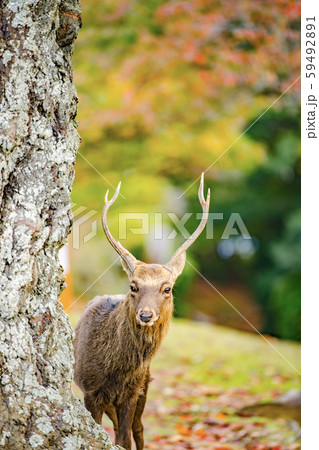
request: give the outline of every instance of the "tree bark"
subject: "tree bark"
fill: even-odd
[[[0,202],[1,206],[0,227],[0,411],[0,448],[17,449],[53,448],[60,449],[104,449],[115,448],[101,426],[97,425],[79,400],[74,399],[71,389],[73,358],[73,331],[58,299],[64,284],[64,275],[59,262],[58,251],[65,241],[72,222],[70,195],[74,174],[73,167],[79,142],[75,119],[76,115],[77,95],[72,80],[71,58],[74,40],[80,27],[80,6],[77,0],[5,0],[0,3],[1,64],[0,131]]]

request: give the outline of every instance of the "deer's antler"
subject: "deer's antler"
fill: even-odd
[[[116,200],[120,191],[121,181],[118,186],[114,195],[111,200],[108,200],[108,196],[109,190],[106,192],[104,205],[102,213],[102,223],[103,229],[107,238],[109,242],[119,255],[126,264],[130,272],[133,273],[136,263],[136,258],[123,247],[119,242],[114,239],[109,230],[107,223],[107,212],[109,208]]]
[[[188,239],[176,250],[171,259],[170,263],[177,258],[189,248],[202,232],[207,222],[208,218],[209,207],[210,199],[210,188],[207,193],[207,198],[205,201],[204,194],[204,173],[201,174],[201,179],[198,194],[199,200],[202,206],[203,214],[200,223],[198,227]]]

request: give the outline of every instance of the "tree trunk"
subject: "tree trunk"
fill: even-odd
[[[65,240],[71,226],[70,194],[74,175],[73,166],[79,142],[75,121],[77,98],[72,80],[71,57],[74,40],[80,27],[80,9],[78,0],[3,0],[1,4],[0,20],[2,61],[0,65],[1,79],[0,144],[0,199],[1,205],[0,228],[0,404],[0,447],[17,450],[38,448],[75,449],[104,449],[115,448],[101,426],[97,425],[82,404],[74,398],[71,389],[73,359],[72,328],[58,298],[64,286],[64,276],[58,258],[58,252]]]

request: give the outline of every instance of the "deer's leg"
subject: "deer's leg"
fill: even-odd
[[[136,445],[136,450],[143,450],[144,446],[144,439],[143,434],[144,428],[141,420],[144,409],[144,408],[146,401],[146,395],[141,395],[138,400],[134,417],[132,427],[133,435]]]
[[[114,406],[112,405],[107,405],[106,407],[105,405],[104,411],[112,421],[115,434],[117,437],[118,431],[118,420],[116,410]]]
[[[144,438],[143,434],[144,428],[142,422],[142,416],[144,409],[146,401],[149,381],[150,377],[148,376],[145,382],[145,387],[144,385],[143,394],[139,398],[137,403],[132,425],[133,435],[136,445],[136,450],[143,450],[144,446]]]
[[[132,425],[134,414],[136,407],[136,401],[131,401],[123,405],[118,405],[116,409],[118,421],[118,430],[116,433],[116,437],[115,444],[121,446],[127,450],[131,450],[131,439]]]
[[[85,406],[91,414],[94,420],[100,425],[102,421],[103,409],[101,406],[97,405],[96,401],[95,396],[86,393],[84,396],[84,402]]]

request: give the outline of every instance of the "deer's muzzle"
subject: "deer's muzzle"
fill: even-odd
[[[143,312],[141,313],[140,314],[140,320],[143,322],[147,323],[151,321],[153,317],[153,313],[151,312]]]
[[[159,316],[157,316],[154,310],[151,310],[147,309],[145,310],[140,310],[138,313],[136,317],[139,324],[143,326],[152,326]]]

